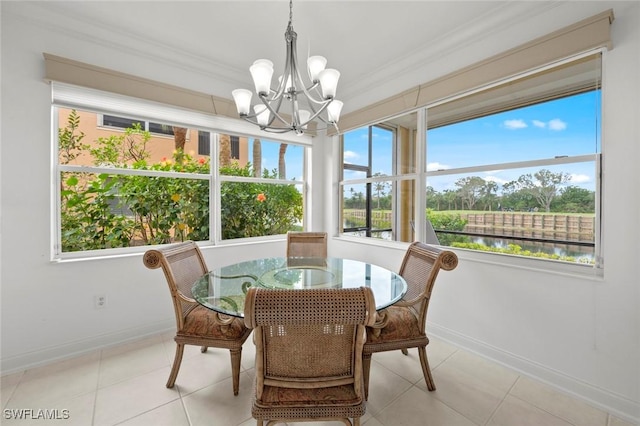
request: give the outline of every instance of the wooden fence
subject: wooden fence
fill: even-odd
[[[468,223],[463,231],[486,234],[575,240],[582,241],[593,241],[595,232],[595,215],[581,215],[551,214],[531,212],[501,212],[467,213],[461,211],[457,213]],[[373,210],[372,214],[373,228],[385,228],[389,226],[392,218],[391,211],[386,210],[380,211]],[[364,225],[365,217],[365,210],[344,209],[344,220]]]

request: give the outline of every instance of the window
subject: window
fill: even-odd
[[[246,161],[242,163],[234,159],[234,141],[240,140],[238,136],[230,135],[220,135],[219,165],[221,220],[221,239],[225,240],[266,235],[283,234],[290,230],[302,230],[304,183],[303,179],[304,147],[276,141],[254,138],[250,138],[243,144]]]
[[[198,154],[207,156],[210,155],[210,132],[198,132]],[[240,138],[237,136],[230,136],[231,150],[231,159],[240,159]]]
[[[601,52],[595,52],[476,91],[440,101],[423,109],[424,121],[414,119],[414,127],[400,124],[408,115],[343,134],[344,173],[342,218],[344,234],[406,241],[402,235],[402,227],[407,218],[425,222],[425,227],[411,221],[418,238],[428,238],[433,228],[438,244],[476,251],[499,253],[579,264],[600,266],[599,238],[600,228],[600,142]],[[409,143],[425,144],[419,182],[412,182],[412,169],[406,176],[398,172],[399,158],[407,155],[400,144],[393,145],[393,133],[405,129],[410,136],[412,128],[424,134],[422,138],[408,137]],[[402,206],[425,206],[424,214],[419,208],[413,215],[402,215]],[[376,177],[376,162],[389,162],[382,174]],[[400,191],[399,183],[417,185],[410,191]],[[376,149],[375,140],[381,141],[388,151]],[[397,183],[386,175],[406,178]],[[387,137],[382,137],[382,127],[389,128]],[[388,220],[375,219],[382,213]],[[356,163],[352,158],[366,159]],[[409,155],[417,155],[412,147]],[[378,227],[387,227],[376,233]]]
[[[342,193],[342,234],[369,237],[395,241],[412,241],[414,237],[414,227],[415,195],[417,178],[415,166],[416,113],[355,130],[343,135],[343,178],[341,183]]]
[[[132,128],[136,125],[140,125],[142,129],[153,133],[171,136],[174,136],[174,126],[167,124],[163,124],[146,121],[138,119],[109,115],[101,115],[102,121],[102,126],[109,127],[113,127],[123,129]]]
[[[94,108],[103,104],[101,97],[81,88],[59,88],[54,84],[54,105],[55,141],[58,153],[54,178],[57,191],[55,210],[56,235],[54,257],[61,258],[101,254],[104,250],[175,242],[187,239],[215,243],[230,239],[261,237],[285,234],[288,230],[303,230],[304,214],[305,160],[309,147],[290,142],[285,136],[280,140],[258,140],[239,133],[233,134],[207,127],[210,117],[194,113],[193,118],[183,111],[185,124],[180,126],[185,136],[183,148],[177,149],[178,137],[167,138],[149,130],[152,123],[162,123],[165,116],[176,117],[174,109],[157,107],[158,119],[139,126],[140,120],[119,119],[127,114],[104,114]],[[119,98],[114,104],[125,111],[149,108],[143,101],[124,101]],[[84,105],[70,106],[69,97],[77,104],[82,97]],[[236,120],[223,121],[225,127],[232,128]],[[214,157],[201,153],[213,151],[219,153]]]

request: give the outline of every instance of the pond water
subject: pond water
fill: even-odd
[[[594,260],[594,247],[565,244],[547,243],[508,239],[481,237],[473,237],[471,242],[482,244],[490,247],[501,248],[506,248],[510,244],[514,244],[519,246],[524,250],[528,250],[532,252],[541,252],[543,253],[574,257],[577,262],[592,263]]]

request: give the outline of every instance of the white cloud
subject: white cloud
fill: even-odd
[[[532,122],[534,126],[540,128],[544,128],[546,127],[546,123],[542,121],[538,120],[533,120]]]
[[[569,182],[572,184],[578,183],[586,183],[591,181],[591,179],[588,175],[580,174],[571,174],[571,178]]]
[[[344,151],[344,162],[348,163],[352,163],[351,162],[350,160],[354,160],[359,158],[359,154],[353,151]]]
[[[505,120],[503,124],[508,129],[520,129],[528,127],[526,123],[523,120],[519,119],[515,119],[513,120]]]
[[[496,176],[488,175],[484,177],[485,181],[489,181],[494,182],[500,185],[502,185],[510,181]]]
[[[427,166],[427,171],[434,171],[441,170],[445,170],[450,168],[450,166],[442,164],[435,162],[431,163],[428,163]]]
[[[565,122],[559,119],[553,119],[548,122],[548,125],[550,130],[561,131],[566,129],[567,125]]]

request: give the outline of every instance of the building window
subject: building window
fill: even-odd
[[[133,128],[136,125],[140,125],[141,128],[152,133],[171,136],[174,136],[173,126],[168,124],[162,124],[138,119],[104,114],[100,116],[102,120],[101,125],[105,127],[113,127],[121,129]]]
[[[198,132],[198,154],[207,156],[210,155],[210,144],[211,138],[209,132]],[[231,150],[231,158],[239,160],[240,158],[240,137],[236,136],[230,136]]]
[[[376,238],[376,228],[390,222],[391,230],[385,238],[406,241],[398,236],[404,222],[414,218],[402,213],[402,206],[423,205],[425,211],[416,210],[415,220],[424,220],[424,226],[412,226],[420,232],[416,238],[471,251],[504,254],[600,267],[602,261],[599,248],[601,201],[600,169],[601,54],[597,52],[478,91],[443,101],[423,109],[424,121],[417,120],[416,126],[406,125],[408,115],[343,134],[343,233]],[[380,124],[411,134],[413,127],[423,134],[421,138],[409,137],[408,147],[413,143],[424,144],[424,162],[421,166],[421,177],[409,191],[399,191],[399,185],[376,176],[375,161],[391,161],[397,168],[403,155],[410,158],[416,151],[397,143],[389,151],[375,153],[375,143],[387,140],[376,130]],[[361,215],[362,230],[351,224],[350,216]],[[374,190],[376,183],[385,190],[383,197]],[[369,161],[356,163],[349,159],[368,157]],[[411,183],[411,176],[392,172],[394,176],[402,176]],[[375,219],[376,210],[385,220]],[[390,197],[389,203],[377,203]],[[357,203],[356,211],[349,211]]]
[[[123,115],[107,115],[88,108],[72,108],[53,104],[57,132],[55,138],[58,154],[54,187],[58,193],[54,204],[57,232],[54,257],[63,258],[128,247],[164,244],[186,240],[215,243],[228,239],[261,237],[284,234],[290,230],[301,230],[303,226],[304,168],[307,146],[276,140],[255,140],[242,135],[216,132],[203,126],[183,125],[188,134],[198,134],[198,145],[187,143],[183,149],[177,149],[178,140],[158,135],[150,130],[149,121],[142,128],[141,121],[120,119]],[[213,157],[201,154],[204,146],[215,148],[219,154]],[[219,161],[213,168],[211,161]]]

